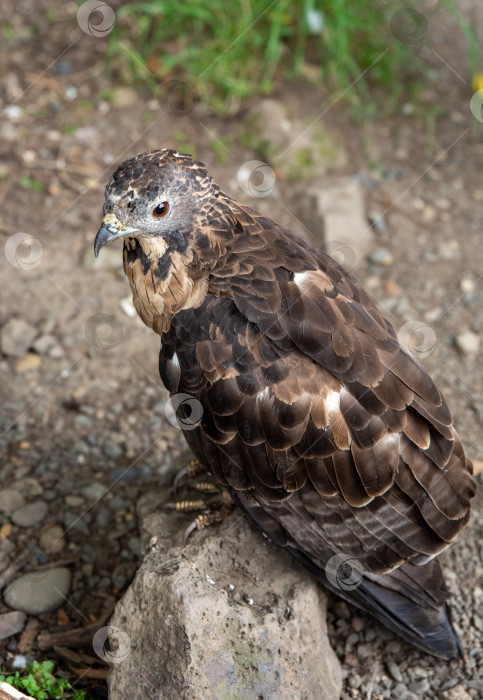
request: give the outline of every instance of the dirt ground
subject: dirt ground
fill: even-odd
[[[236,198],[249,201],[236,182],[240,165],[258,156],[243,139],[243,112],[223,119],[205,113],[196,102],[183,115],[165,100],[158,103],[144,91],[113,83],[104,69],[106,42],[80,30],[69,2],[50,19],[46,2],[3,3],[0,21],[12,28],[9,40],[0,43],[2,70],[0,138],[0,187],[2,248],[0,325],[7,343],[0,358],[1,406],[1,484],[21,497],[0,507],[0,579],[4,587],[15,575],[60,565],[72,570],[71,590],[58,611],[29,616],[23,632],[0,641],[2,667],[9,670],[15,657],[54,659],[77,687],[89,687],[96,697],[105,697],[105,666],[89,644],[78,644],[74,630],[106,618],[134,574],[140,551],[135,508],[138,497],[163,483],[183,447],[181,434],[165,417],[166,394],[156,371],[159,339],[131,315],[130,290],[122,270],[120,246],[111,246],[95,263],[91,247],[100,222],[105,184],[115,165],[129,155],[159,147],[193,146],[217,181]],[[362,183],[368,212],[383,218],[375,233],[372,253],[355,270],[397,329],[410,323],[422,333],[421,357],[445,394],[469,457],[482,460],[479,438],[483,420],[483,379],[480,360],[483,320],[481,300],[483,193],[483,126],[470,112],[471,92],[461,40],[447,41],[454,28],[441,21],[432,34],[432,62],[440,80],[425,90],[421,104],[385,121],[356,119],[341,99],[331,107],[322,93],[302,84],[280,89],[274,97],[296,118],[315,118],[325,111],[320,123],[340,136],[349,155],[346,165],[332,174],[354,176]],[[397,640],[386,641],[372,621],[363,621],[335,601],[329,620],[334,645],[346,675],[344,697],[433,697],[459,686],[462,698],[483,696],[483,616],[481,610],[483,579],[483,510],[480,498],[468,529],[444,559],[455,601],[454,619],[468,653],[466,665],[445,664],[418,653]],[[273,163],[278,187],[263,203],[264,210],[291,228],[304,229],[294,215],[303,182],[293,183],[284,175],[283,164]],[[27,526],[15,512],[34,502],[42,518]],[[220,137],[229,151],[222,163],[212,142]],[[18,338],[10,320],[25,321]],[[0,613],[11,610],[2,599]]]

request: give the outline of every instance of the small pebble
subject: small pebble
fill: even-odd
[[[375,211],[371,211],[368,215],[368,219],[374,230],[378,233],[386,233],[387,227],[383,214]]]
[[[23,109],[20,106],[16,105],[8,105],[3,111],[6,117],[10,119],[17,119],[21,117],[23,113]]]
[[[28,662],[25,656],[21,654],[16,654],[13,660],[12,665],[12,669],[15,670],[22,669],[26,667]]]
[[[70,495],[65,496],[64,501],[69,507],[74,507],[72,508],[78,507],[84,504],[84,499],[78,496],[68,494]]]
[[[12,514],[11,518],[14,524],[20,527],[31,527],[40,523],[47,514],[48,510],[47,504],[42,500],[37,500],[17,510]]]
[[[123,589],[130,581],[134,575],[136,570],[136,566],[131,562],[126,562],[117,566],[114,570],[112,576],[112,581],[116,589],[119,590]]]
[[[52,554],[61,552],[65,547],[66,543],[63,534],[63,529],[57,524],[46,529],[41,533],[39,541],[41,548],[47,552]]]
[[[365,640],[366,642],[370,642],[374,640],[376,637],[376,633],[374,628],[370,627],[367,631],[365,635]]]
[[[15,580],[5,591],[4,598],[7,605],[15,610],[20,610],[31,615],[39,615],[56,609],[62,605],[69,592],[71,581],[71,573],[69,569],[62,567],[58,567],[45,571],[28,573]]]
[[[54,336],[50,334],[44,334],[39,337],[33,344],[33,348],[38,354],[43,355],[47,355],[51,357],[56,359],[60,359],[64,354],[63,350]]]
[[[419,666],[413,666],[411,670],[414,678],[417,679],[427,678],[428,674],[427,670]]]
[[[393,263],[393,257],[391,253],[386,249],[382,248],[379,248],[374,251],[368,256],[369,261],[375,264],[389,266]]]
[[[13,512],[22,508],[25,504],[25,500],[23,496],[17,490],[7,488],[0,491],[0,512],[10,515]]]
[[[386,649],[388,653],[397,654],[400,652],[401,648],[401,643],[397,640],[392,640],[387,643],[386,648]]]
[[[82,414],[76,416],[74,422],[76,426],[82,427],[87,429],[91,429],[92,425],[92,423],[91,419],[86,416]]]
[[[21,492],[25,496],[30,498],[31,497],[38,496],[43,494],[43,489],[39,481],[32,477],[27,477],[15,482],[15,489]]]
[[[356,658],[354,654],[349,653],[344,656],[344,664],[354,667],[358,667],[359,663],[358,659]]]
[[[0,640],[8,638],[18,633],[23,630],[27,618],[24,612],[17,611],[5,613],[0,615]]]
[[[129,503],[123,499],[117,496],[115,496],[106,502],[110,509],[114,511],[123,510],[127,510],[129,507]]]
[[[408,689],[412,692],[419,696],[429,691],[430,689],[430,683],[425,679],[421,680],[415,681],[409,684]]]
[[[425,223],[431,223],[436,219],[437,213],[437,212],[435,208],[429,205],[425,205],[421,213],[421,220]]]
[[[101,498],[105,495],[107,489],[103,484],[95,482],[81,488],[80,490],[85,499],[89,501],[95,501]]]
[[[361,632],[364,627],[366,623],[365,622],[362,618],[358,617],[353,617],[351,621],[351,625],[355,632]]]
[[[360,687],[362,683],[362,679],[360,675],[356,673],[353,673],[349,678],[348,683],[349,687],[354,688],[356,689]]]
[[[471,277],[463,277],[460,282],[460,288],[464,293],[468,293],[473,291],[475,288],[475,280]]]
[[[90,452],[90,448],[88,444],[82,440],[78,439],[80,440],[76,440],[72,448],[73,452],[83,454],[89,454]]]
[[[357,655],[362,659],[368,658],[374,654],[374,649],[373,645],[369,644],[360,644],[357,648]]]
[[[136,317],[137,313],[136,309],[133,303],[131,296],[120,299],[119,305],[121,309],[128,317],[132,318]]]
[[[335,615],[345,620],[351,619],[351,613],[347,605],[344,601],[338,601],[334,606],[333,610]]]
[[[123,452],[121,448],[117,445],[111,441],[107,441],[104,445],[104,451],[107,457],[115,459],[121,456]]]
[[[96,522],[98,526],[103,528],[107,526],[111,520],[113,516],[111,511],[104,507],[101,507],[96,515]]]
[[[15,368],[16,372],[20,374],[37,369],[41,366],[42,360],[41,356],[37,354],[32,353],[28,353],[19,358]]]
[[[31,346],[37,332],[36,328],[31,325],[24,320],[11,318],[3,327],[1,333],[0,348],[2,353],[8,356],[23,356]]]
[[[398,665],[394,662],[393,661],[389,661],[388,663],[387,661],[387,668],[390,675],[393,680],[399,683],[403,681],[403,677]]]
[[[406,686],[402,683],[398,683],[392,690],[391,697],[395,700],[402,700],[402,699],[407,697],[408,696],[408,692]]]
[[[89,535],[89,530],[87,525],[84,519],[86,516],[80,517],[76,514],[68,512],[64,514],[63,523],[67,531],[72,530],[76,531],[87,536]]]
[[[458,349],[461,352],[466,355],[473,355],[477,353],[479,349],[480,344],[480,340],[478,335],[470,331],[463,333],[456,336],[456,345]]]

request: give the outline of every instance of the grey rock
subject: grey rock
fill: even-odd
[[[37,615],[54,610],[61,606],[69,592],[71,580],[71,573],[68,568],[59,567],[48,570],[28,573],[18,578],[6,589],[4,597],[6,604],[15,610],[20,610],[31,615]]]
[[[370,627],[367,631],[365,635],[365,641],[368,642],[372,642],[376,637],[376,632],[374,628]]]
[[[72,448],[75,453],[86,454],[90,453],[90,448],[88,444],[82,440],[78,439],[80,440],[76,440]]]
[[[63,529],[58,525],[54,525],[43,530],[40,536],[39,543],[42,549],[49,553],[60,553],[65,547],[66,543],[63,534]]]
[[[413,692],[419,696],[429,691],[430,690],[430,686],[429,682],[425,679],[419,680],[410,683],[408,687],[411,692]]]
[[[12,318],[5,324],[1,330],[0,348],[3,354],[10,356],[19,356],[24,355],[31,346],[37,333],[37,329],[22,319],[16,319]]]
[[[395,682],[399,683],[403,681],[403,677],[398,665],[394,662],[390,660],[387,664],[387,668],[389,673],[391,677]]]
[[[42,500],[38,500],[28,504],[12,513],[11,519],[18,527],[32,527],[40,523],[47,514],[48,510],[47,504]]]
[[[309,117],[307,119],[289,118],[286,108],[282,103],[272,99],[264,99],[256,103],[248,113],[245,122],[246,135],[250,140],[252,147],[260,158],[268,163],[276,163],[278,169],[283,170],[290,179],[303,180],[323,175],[329,171],[343,167],[347,164],[348,157],[341,138],[338,133],[328,129],[326,125]]]
[[[360,687],[362,683],[362,679],[360,675],[356,673],[354,673],[349,677],[348,682],[349,687],[356,689]]]
[[[3,570],[7,565],[7,559],[9,555],[15,548],[15,546],[11,540],[5,538],[0,540],[0,570]]]
[[[91,429],[92,427],[92,423],[91,419],[86,416],[82,414],[81,414],[77,416],[76,416],[74,421],[76,425],[77,426],[82,427],[87,429]]]
[[[41,355],[47,355],[55,359],[59,359],[64,356],[64,352],[57,340],[56,337],[50,334],[43,334],[33,343],[33,349]]]
[[[341,618],[348,621],[351,617],[351,613],[347,605],[344,601],[337,601],[333,607],[333,611],[336,616]]]
[[[25,625],[27,619],[25,613],[20,611],[14,611],[6,613],[0,615],[0,640],[8,638],[22,631]]]
[[[104,451],[106,455],[111,458],[115,459],[121,456],[123,452],[121,448],[113,442],[107,441],[104,445]]]
[[[418,679],[427,678],[428,674],[427,670],[419,666],[414,666],[411,670],[412,674],[415,679]]]
[[[25,504],[25,500],[23,496],[19,492],[14,489],[7,488],[0,491],[0,512],[4,513],[8,515],[17,510],[22,508]]]
[[[360,644],[357,648],[357,656],[358,656],[362,659],[368,658],[374,654],[374,649],[373,645],[369,644]]]
[[[396,700],[402,700],[402,699],[407,697],[408,693],[406,686],[402,683],[398,683],[392,690],[392,695],[390,696]]]
[[[68,512],[69,513],[65,513],[63,521],[66,531],[73,530],[85,535],[89,535],[89,530],[85,521],[85,516],[81,517],[77,514]]]
[[[471,680],[467,682],[468,689],[469,688],[474,689],[483,693],[483,680],[475,679],[477,680]]]
[[[123,510],[127,510],[129,507],[129,503],[123,499],[117,496],[115,496],[106,502],[110,509],[114,511]]]
[[[15,489],[21,492],[25,496],[29,498],[43,494],[43,488],[38,479],[31,477],[27,477],[15,482]]]
[[[99,499],[105,495],[107,489],[103,484],[94,482],[81,488],[81,492],[84,497],[89,501],[95,501]]]
[[[349,271],[360,263],[363,258],[374,247],[374,233],[367,221],[362,186],[355,180],[348,177],[330,178],[322,178],[315,180],[309,187],[305,187],[300,193],[297,214],[310,232],[318,245],[324,246],[326,252],[333,257]]]
[[[128,542],[128,546],[131,553],[137,556],[140,556],[141,552],[141,541],[139,537],[134,536],[129,538]]]
[[[287,700],[296,698],[339,699],[341,690],[340,666],[330,646],[326,631],[326,597],[318,585],[282,551],[255,532],[239,512],[232,513],[221,526],[197,533],[183,547],[182,540],[187,519],[162,511],[149,512],[159,505],[159,496],[150,493],[139,505],[143,542],[149,550],[132,584],[116,608],[110,624],[115,629],[122,652],[122,663],[112,663],[109,679],[110,697],[194,700],[231,697],[243,700],[262,697],[266,700]]]
[[[112,519],[112,513],[108,508],[101,507],[96,515],[96,522],[99,527],[106,527]]]
[[[126,585],[132,578],[136,570],[136,566],[132,563],[126,562],[117,566],[114,570],[112,575],[112,579],[114,586],[117,590],[122,590]]]

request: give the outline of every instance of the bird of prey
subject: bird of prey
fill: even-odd
[[[447,591],[437,557],[455,538],[467,522],[475,489],[471,462],[465,456],[443,396],[419,362],[401,346],[391,324],[379,313],[358,281],[330,257],[303,238],[227,195],[216,185],[203,164],[184,154],[165,149],[137,155],[119,165],[106,187],[103,222],[95,241],[95,253],[115,238],[124,237],[124,268],[132,289],[134,304],[143,322],[161,336],[160,375],[171,395],[189,394],[202,404],[200,424],[185,423],[184,437],[200,463],[268,537],[291,552],[324,586],[369,613],[421,650],[443,657],[458,657],[463,651],[450,619]]]

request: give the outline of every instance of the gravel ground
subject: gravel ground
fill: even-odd
[[[132,153],[161,146],[182,148],[188,142],[228,191],[246,201],[236,182],[238,167],[258,155],[245,146],[243,116],[224,120],[206,115],[197,107],[183,117],[159,109],[146,94],[108,82],[101,68],[106,44],[81,35],[68,13],[47,23],[44,3],[23,3],[20,15],[1,7],[17,36],[0,47],[7,70],[1,96],[3,109],[10,104],[0,123],[0,188],[2,245],[6,245],[1,274],[2,287],[0,376],[2,385],[0,493],[0,654],[4,669],[37,658],[54,658],[78,685],[88,684],[97,697],[103,697],[105,668],[89,642],[80,643],[75,630],[103,622],[135,573],[140,551],[135,506],[138,497],[166,480],[183,447],[179,433],[166,418],[166,394],[157,375],[158,342],[132,314],[128,285],[122,273],[120,247],[112,246],[94,263],[92,244],[100,220],[104,184],[115,163]],[[403,337],[408,338],[445,393],[470,457],[481,460],[477,439],[483,420],[483,380],[479,358],[483,331],[481,284],[483,194],[481,125],[469,113],[469,88],[437,61],[445,91],[424,96],[428,106],[442,100],[442,112],[430,129],[426,115],[410,110],[401,118],[356,125],[338,104],[323,119],[320,127],[337,132],[349,156],[335,174],[358,179],[375,229],[372,250],[355,270]],[[330,634],[345,675],[344,698],[482,698],[483,503],[479,497],[471,524],[443,559],[453,597],[454,619],[467,651],[466,664],[445,663],[419,653],[334,598],[329,616]],[[284,224],[304,230],[293,214],[303,183],[292,184],[276,165],[277,187],[270,198],[253,202]],[[320,114],[320,95],[299,85],[276,96],[298,118]],[[230,152],[225,163],[217,158],[212,135],[222,137]],[[26,259],[17,236],[23,233],[33,241]],[[64,47],[78,41],[47,70]],[[435,43],[447,59],[443,37]],[[35,26],[34,40],[25,28]]]

